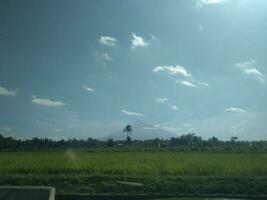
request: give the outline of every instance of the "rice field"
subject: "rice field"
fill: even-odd
[[[0,175],[19,174],[37,174],[62,175],[66,174],[93,175],[127,175],[140,176],[144,175],[153,176],[162,176],[166,175],[175,176],[222,176],[226,177],[239,176],[267,176],[267,154],[261,153],[257,154],[253,153],[189,153],[167,152],[95,152],[91,153],[87,152],[77,152],[69,150],[64,152],[0,152]]]

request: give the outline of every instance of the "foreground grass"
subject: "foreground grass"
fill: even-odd
[[[243,153],[239,154],[227,153],[188,153],[166,152],[95,152],[91,153],[83,152],[74,152],[69,150],[64,152],[26,152],[20,153],[16,152],[4,153],[0,153],[0,185],[48,185],[55,186],[59,192],[113,193],[166,193],[170,194],[190,193],[194,194],[213,193],[244,194],[266,194],[267,182],[267,154]],[[141,185],[121,184],[122,181],[142,183]]]
[[[0,174],[68,174],[105,175],[195,175],[193,176],[206,175],[235,176],[263,176],[267,175],[267,154],[257,154],[253,153],[249,154],[203,153],[188,153],[166,152],[103,152],[91,153],[67,151],[65,152],[46,152],[0,153]]]
[[[0,185],[47,185],[56,187],[57,193],[80,193],[103,194],[162,194],[166,195],[192,194],[231,194],[254,195],[267,194],[266,187],[267,189],[267,177],[234,177],[200,176],[102,176],[58,175],[0,175]],[[142,183],[144,186],[138,186],[123,184],[121,184],[122,181]]]

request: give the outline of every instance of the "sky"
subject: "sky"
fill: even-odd
[[[100,138],[117,131],[121,131],[126,124],[144,123],[155,128],[160,128],[178,135],[193,132],[204,138],[215,136],[225,141],[234,135],[243,140],[267,140],[267,4],[267,0],[133,0],[46,0],[0,0],[0,134],[20,138],[45,137],[56,139],[79,138]]]

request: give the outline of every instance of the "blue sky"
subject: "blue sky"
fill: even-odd
[[[83,138],[92,137],[99,138],[122,129],[125,124],[130,123],[143,122],[157,128],[165,129],[177,135],[193,132],[205,138],[215,136],[221,139],[228,139],[232,136],[237,136],[241,139],[250,140],[267,139],[267,87],[266,83],[267,67],[267,1],[263,0],[138,0],[134,1],[128,0],[78,0],[41,1],[37,0],[0,0],[0,134],[22,138],[47,137],[55,139],[66,138]]]

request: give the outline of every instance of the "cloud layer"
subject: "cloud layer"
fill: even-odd
[[[142,36],[137,36],[137,35],[133,33],[132,36],[132,41],[131,39],[132,43],[132,47],[130,48],[134,49],[138,47],[147,47],[149,44],[146,42],[145,42],[144,38],[140,37]]]
[[[159,103],[163,103],[169,100],[167,99],[169,98],[164,97],[162,98],[155,98],[155,101]]]
[[[165,72],[171,75],[175,75],[180,76],[178,77],[185,79],[183,80],[178,80],[175,82],[183,85],[187,87],[196,88],[203,86],[206,87],[210,87],[210,85],[208,83],[199,81],[194,79],[191,73],[188,72],[184,67],[179,65],[174,66],[170,66],[165,65],[161,66],[157,66],[152,69],[152,71],[156,73],[161,72]]]
[[[168,74],[175,75],[180,75],[186,77],[190,77],[191,75],[191,74],[187,72],[187,70],[183,67],[178,65],[176,66],[168,66],[164,65],[166,66],[157,66],[153,68],[153,72],[167,72]]]
[[[265,79],[263,74],[257,69],[256,68],[255,66],[256,64],[255,60],[251,60],[249,61],[238,63],[236,63],[235,66],[239,68],[242,72],[248,76],[253,78],[258,81],[262,83],[265,82]]]
[[[100,36],[100,38],[98,40],[99,43],[103,45],[110,46],[114,47],[114,45],[115,47],[117,43],[117,39],[113,37],[109,36]]]
[[[85,85],[81,86],[84,87],[82,88],[89,92],[94,92],[95,90],[95,89]]]
[[[246,110],[242,109],[243,108],[234,107],[230,107],[225,109],[224,110],[228,112],[242,113],[246,113]]]
[[[164,125],[156,124],[155,125],[149,126],[144,127],[144,129],[149,130],[162,130],[170,132],[174,134],[177,134],[178,130],[176,127]]]
[[[179,108],[177,106],[173,105],[172,105],[169,107],[173,110],[177,110]]]
[[[194,84],[188,81],[181,81],[178,83],[182,83],[180,84],[184,85],[188,87],[196,88],[198,87]]]
[[[112,59],[109,55],[108,53],[103,53],[99,55],[100,59],[104,60],[105,61],[111,61]]]
[[[47,107],[61,107],[65,105],[65,103],[60,101],[55,101],[48,99],[41,99],[34,96],[33,95],[33,99],[30,101],[34,104],[35,104]]]
[[[198,0],[197,3],[196,7],[197,9],[201,9],[203,6],[208,5],[212,5],[224,3],[231,1],[229,0]]]
[[[145,116],[141,113],[140,113],[129,111],[123,109],[121,112],[126,115],[133,116],[138,116],[140,117]]]
[[[16,94],[16,92],[14,91],[12,91],[0,86],[0,95],[7,96],[15,96]]]

